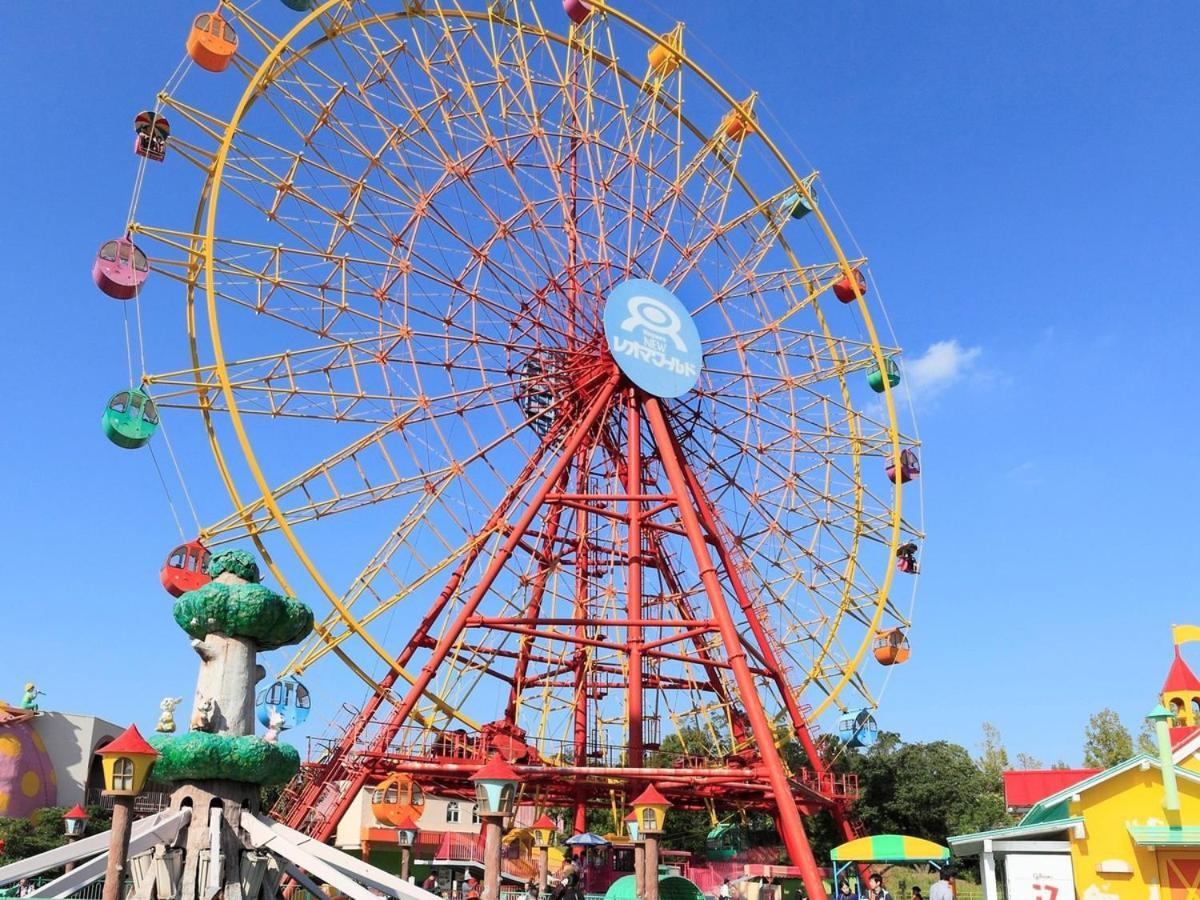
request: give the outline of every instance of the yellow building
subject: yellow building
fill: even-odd
[[[1200,638],[1200,630],[1187,625],[1176,629],[1175,657],[1160,695],[1161,703],[1149,716],[1156,728],[1158,755],[1141,754],[1039,800],[1014,827],[952,837],[948,842],[955,857],[978,857],[985,900],[997,899],[1000,879],[1010,900],[1200,900],[1200,727],[1200,682],[1182,659],[1178,644]]]

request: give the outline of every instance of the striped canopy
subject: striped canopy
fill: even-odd
[[[950,855],[949,849],[930,841],[906,835],[885,834],[864,837],[840,845],[832,850],[831,857],[834,862],[880,862],[935,861],[948,860]]]

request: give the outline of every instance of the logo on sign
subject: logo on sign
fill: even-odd
[[[654,282],[643,279],[630,279],[614,287],[606,301],[604,323],[608,347],[621,370],[638,386],[656,396],[667,398],[680,396],[693,388],[698,380],[702,364],[699,334],[688,312],[672,293]]]

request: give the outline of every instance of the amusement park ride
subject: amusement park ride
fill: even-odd
[[[274,812],[285,824],[325,841],[358,793],[471,796],[473,773],[497,753],[519,774],[526,804],[569,808],[578,832],[589,807],[623,806],[652,783],[677,807],[770,814],[814,898],[822,894],[801,818],[826,808],[849,838],[854,781],[830,772],[815,743],[818,717],[840,715],[847,744],[865,746],[874,736],[877,676],[909,658],[909,610],[895,599],[894,574],[916,574],[920,523],[902,512],[903,485],[920,475],[914,440],[899,428],[897,349],[880,342],[864,259],[847,255],[817,193],[817,173],[795,169],[760,118],[755,94],[737,100],[686,52],[683,25],[658,33],[607,2],[369,2],[286,0],[248,10],[229,2],[197,17],[185,44],[198,73],[183,66],[136,121],[137,187],[124,234],[101,245],[92,275],[101,292],[126,304],[131,379],[106,404],[103,430],[118,447],[173,450],[161,426],[196,413],[232,506],[169,554],[161,582],[173,596],[203,585],[210,550],[252,542],[285,592],[324,601],[329,612],[271,689],[295,725],[309,697],[295,678],[331,654],[367,685],[366,699],[285,792]],[[189,356],[151,374],[142,337],[170,327],[165,307],[182,297]],[[192,215],[179,215],[168,199],[190,189],[200,197]],[[795,740],[805,763],[789,766],[781,747]]]

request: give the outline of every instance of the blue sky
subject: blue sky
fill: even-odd
[[[947,738],[974,747],[984,719],[999,726],[1011,751],[1077,764],[1088,714],[1110,705],[1132,726],[1150,707],[1170,661],[1170,623],[1195,621],[1193,513],[1200,507],[1200,487],[1189,468],[1200,433],[1194,412],[1197,256],[1200,63],[1192,51],[1200,10],[1187,3],[754,3],[658,0],[666,18],[685,18],[694,38],[722,58],[714,72],[736,93],[750,85],[823,179],[868,256],[908,363],[923,443],[926,548],[910,663],[892,677],[878,719],[909,739]],[[148,459],[111,449],[98,430],[99,409],[125,369],[118,310],[89,285],[88,268],[97,244],[121,229],[134,172],[129,123],[179,61],[188,15],[184,6],[129,0],[108,11],[66,0],[50,16],[42,5],[16,4],[9,11],[10,45],[0,61],[3,109],[14,136],[4,148],[5,261],[10,322],[4,365],[11,396],[22,398],[2,444],[4,513],[0,520],[5,639],[0,661],[0,695],[14,701],[26,679],[39,681],[49,706],[153,725],[159,696],[189,694],[195,665],[171,622],[155,571],[175,532]],[[198,455],[183,460],[201,484],[211,477],[211,459]],[[325,714],[357,697],[325,697]]]

